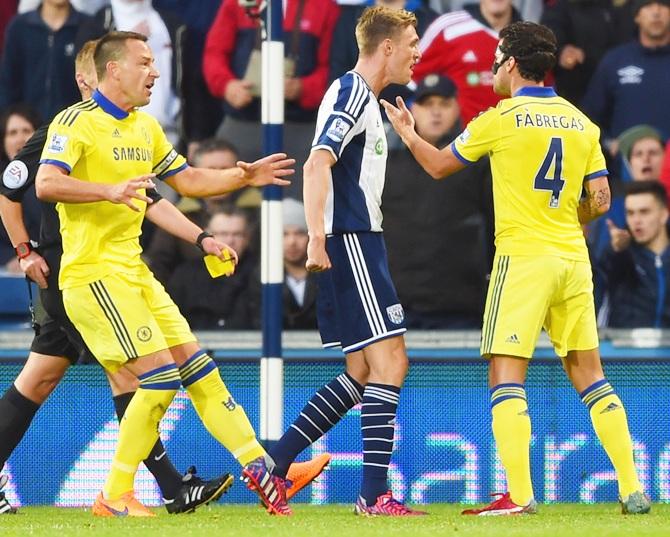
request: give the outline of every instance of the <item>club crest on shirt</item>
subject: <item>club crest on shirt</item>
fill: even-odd
[[[68,137],[64,135],[53,134],[49,143],[48,151],[54,153],[63,153],[68,140]]]
[[[25,163],[19,160],[14,160],[6,167],[3,173],[3,183],[7,188],[16,189],[24,185],[28,178],[28,169]]]
[[[152,337],[152,333],[151,329],[147,326],[141,326],[137,331],[137,337],[140,341],[145,342],[149,341]]]
[[[378,138],[375,144],[375,153],[378,155],[382,155],[384,152],[384,142],[382,138]]]
[[[331,125],[326,133],[327,136],[336,142],[340,142],[343,140],[350,128],[350,126],[347,122],[340,118],[336,118]]]
[[[404,312],[403,308],[401,304],[395,304],[387,307],[386,310],[387,314],[390,321],[395,324],[401,324],[404,319]]]

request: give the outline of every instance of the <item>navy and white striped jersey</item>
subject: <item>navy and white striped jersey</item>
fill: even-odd
[[[325,234],[335,234],[372,231],[382,232],[381,198],[384,186],[387,154],[387,142],[378,101],[363,78],[352,70],[330,84],[319,109],[315,136],[312,146],[312,151],[323,149],[330,151],[337,161],[331,169],[331,182],[325,209]]]

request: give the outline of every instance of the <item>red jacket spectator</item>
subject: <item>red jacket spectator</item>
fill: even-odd
[[[11,19],[17,12],[18,0],[6,0],[0,3],[0,52],[1,54],[4,44],[4,37],[5,29],[7,25]]]
[[[479,113],[497,104],[501,98],[493,93],[493,75],[491,69],[498,41],[498,32],[491,28],[480,13],[480,4],[464,6],[463,10],[445,14],[438,18],[429,26],[420,42],[422,57],[414,69],[414,80],[417,82],[433,72],[448,77],[457,85],[462,124],[465,125]],[[511,21],[521,20],[518,13],[514,8]]]
[[[297,62],[294,75],[300,79],[302,90],[297,103],[287,102],[286,119],[309,120],[314,118],[320,102],[327,88],[329,65],[329,53],[333,32],[340,10],[333,0],[304,0],[304,8],[301,18],[296,54]],[[232,80],[243,78],[252,52],[258,41],[257,35],[259,23],[257,19],[249,17],[244,8],[240,7],[237,0],[224,0],[207,37],[203,61],[205,79],[211,93],[220,98],[224,97],[227,84]],[[283,27],[286,56],[290,55],[294,47],[292,32],[300,0],[287,0]],[[258,119],[259,113],[258,98],[251,105],[239,110],[226,105],[226,112],[241,119]]]
[[[665,151],[664,158],[660,174],[660,180],[666,188],[669,194],[669,201],[670,199],[670,139],[665,146]]]

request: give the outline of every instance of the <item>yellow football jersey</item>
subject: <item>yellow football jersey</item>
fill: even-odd
[[[584,182],[608,174],[599,142],[599,128],[575,107],[548,87],[525,87],[509,98],[472,120],[451,146],[456,156],[465,163],[471,163],[488,154],[491,162],[495,213],[496,249],[498,255],[557,255],[571,259],[588,261],[588,253],[578,217],[577,210]]]
[[[164,179],[187,167],[185,159],[174,150],[156,119],[141,111],[127,112],[119,108],[97,90],[91,99],[70,107],[56,115],[50,126],[40,162],[54,164],[64,169],[74,178],[95,183],[116,184],[146,174],[155,173],[159,179]],[[142,209],[139,213],[124,205],[109,202],[77,203],[57,203],[57,210],[59,215],[63,246],[59,285],[61,289],[90,283],[114,272],[135,273],[142,264],[139,238],[147,203],[134,199],[134,204]]]

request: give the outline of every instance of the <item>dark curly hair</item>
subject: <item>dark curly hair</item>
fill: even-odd
[[[520,75],[525,79],[540,82],[545,78],[547,72],[553,68],[556,62],[557,43],[556,38],[552,31],[547,26],[525,21],[510,24],[502,29],[499,35],[502,40],[501,50],[507,58],[515,57]]]

